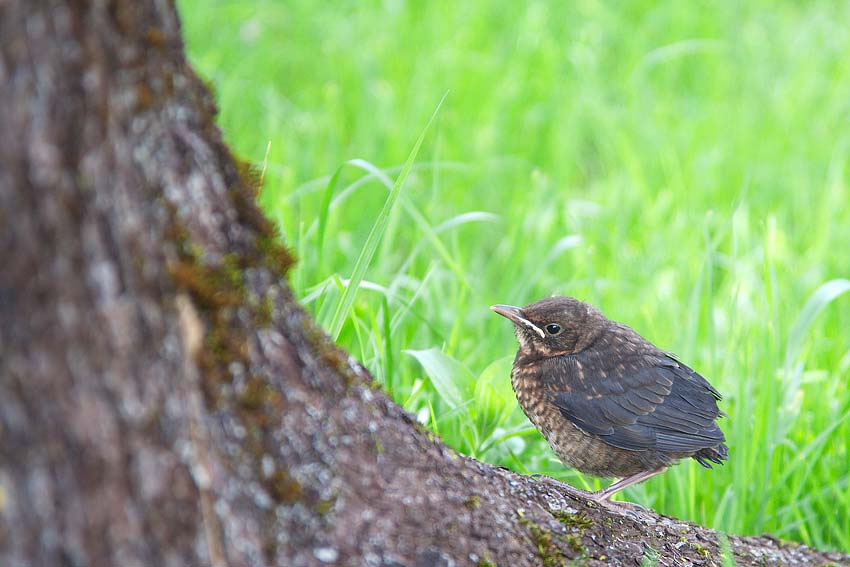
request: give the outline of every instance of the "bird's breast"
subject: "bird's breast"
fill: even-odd
[[[546,374],[544,366],[539,362],[530,365],[515,364],[512,373],[512,386],[520,406],[528,418],[549,441],[553,433],[566,427],[578,434],[582,435],[580,431],[564,420],[556,406],[551,401],[549,392],[552,391],[553,381],[564,382],[559,388],[561,392],[569,389],[567,376],[557,377]]]
[[[515,366],[511,374],[512,386],[520,406],[531,421],[540,429],[537,420],[545,411],[547,403],[544,389],[536,372],[529,367]]]

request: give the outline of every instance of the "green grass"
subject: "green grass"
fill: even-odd
[[[556,292],[587,300],[696,367],[723,392],[730,462],[710,472],[689,461],[625,493],[628,499],[735,534],[769,533],[820,547],[850,549],[850,293],[850,195],[847,160],[850,150],[850,4],[839,2],[540,2],[492,4],[488,2],[261,2],[180,0],[191,61],[214,83],[226,138],[239,154],[260,164],[270,148],[261,205],[300,257],[291,285],[307,307],[398,401],[458,450],[524,473],[545,473],[581,486],[600,486],[563,468],[518,409],[507,378],[516,344],[508,322],[487,310],[492,303],[525,304]],[[404,167],[445,92],[449,92],[411,168]]]

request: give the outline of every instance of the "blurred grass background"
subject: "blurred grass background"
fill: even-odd
[[[564,469],[521,413],[510,389],[509,370],[516,345],[509,323],[487,310],[491,303],[525,304],[549,294],[567,294],[589,301],[702,372],[725,394],[723,426],[731,448],[729,464],[708,472],[691,461],[626,492],[625,497],[667,513],[738,534],[770,533],[820,547],[850,549],[850,293],[850,195],[847,163],[850,145],[850,4],[843,2],[545,2],[358,2],[178,0],[191,60],[214,85],[225,137],[239,155],[266,167],[261,205],[300,257],[291,282],[298,297],[341,344],[366,364],[391,395],[458,450],[524,473],[543,473],[592,489],[601,483]],[[363,275],[350,307],[345,309],[342,296],[357,267]],[[410,152],[446,91],[448,95],[416,156]],[[399,183],[406,158],[416,157],[402,188]]]

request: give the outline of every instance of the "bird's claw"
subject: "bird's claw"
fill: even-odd
[[[651,511],[647,508],[635,503],[623,501],[613,501],[608,499],[592,498],[592,501],[611,512],[626,516],[634,520],[639,520]]]

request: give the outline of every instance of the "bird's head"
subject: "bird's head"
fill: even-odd
[[[521,353],[528,355],[545,356],[557,356],[579,352],[591,344],[604,329],[607,319],[596,309],[590,305],[570,297],[549,297],[521,308],[507,305],[494,305],[490,308],[513,322]]]

